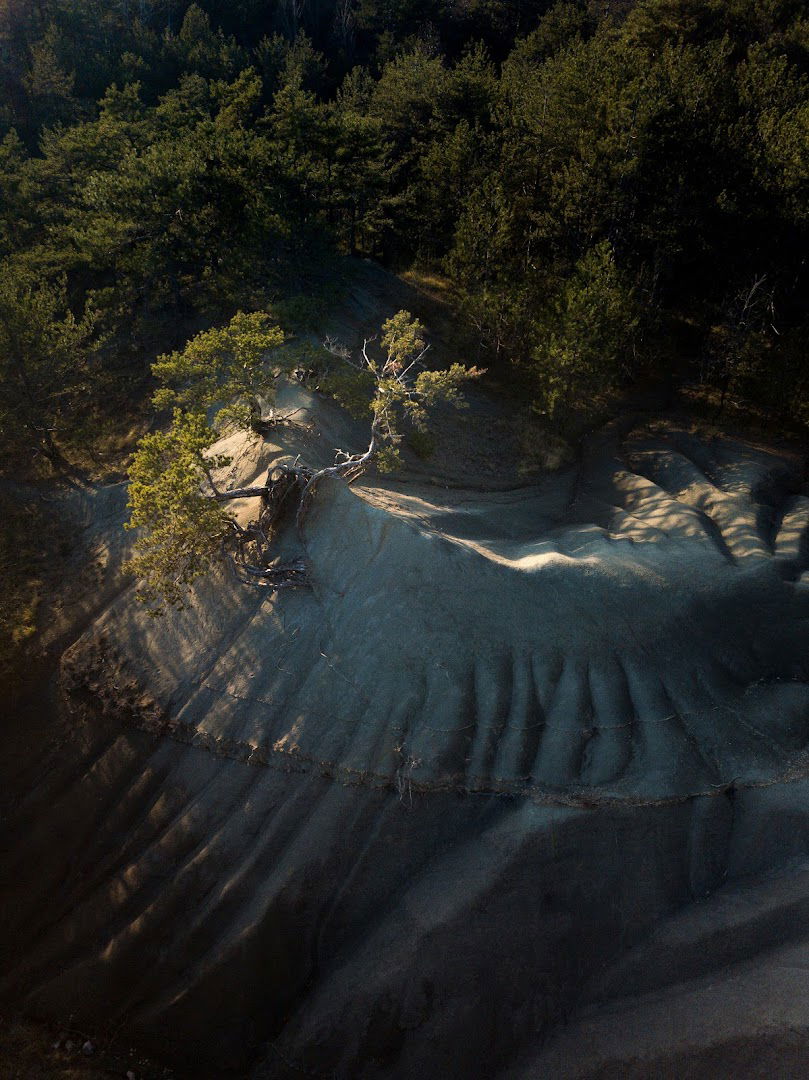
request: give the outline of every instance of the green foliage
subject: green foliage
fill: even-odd
[[[0,256],[10,255],[29,231],[27,193],[25,189],[25,175],[27,155],[23,145],[16,132],[12,131],[0,142]]]
[[[567,394],[599,397],[628,372],[642,331],[633,327],[639,304],[698,325],[713,357],[741,350],[724,342],[728,285],[767,277],[779,330],[750,341],[758,375],[737,380],[735,390],[776,402],[779,373],[795,369],[795,343],[804,331],[809,231],[809,23],[801,0],[651,0],[600,6],[580,0],[469,0],[459,6],[433,0],[286,3],[268,7],[257,0],[157,0],[111,4],[98,0],[39,0],[0,7],[0,258],[8,260],[6,292],[24,277],[35,291],[62,290],[51,324],[92,309],[116,346],[90,356],[86,333],[69,362],[65,348],[56,349],[41,444],[61,438],[77,396],[101,395],[123,360],[154,356],[158,327],[177,327],[166,348],[184,339],[181,327],[211,325],[287,293],[290,326],[316,330],[323,313],[293,299],[314,293],[312,266],[331,249],[375,258],[394,268],[444,269],[485,358],[508,383],[532,371],[539,406],[561,421],[587,404]],[[343,373],[327,375],[341,400],[359,399]],[[804,390],[797,388],[792,413],[804,415]],[[6,309],[28,303],[22,286]],[[42,313],[31,321],[47,344]],[[611,311],[630,319],[623,336]],[[592,261],[609,245],[609,263]],[[723,364],[707,365],[715,382]]]
[[[382,447],[378,452],[376,456],[376,463],[380,472],[385,473],[390,473],[396,471],[402,464],[402,460],[400,452],[397,446],[391,443]]]
[[[237,313],[226,326],[202,332],[189,341],[183,350],[162,356],[153,365],[153,375],[165,385],[153,396],[156,408],[174,407],[173,417],[168,430],[147,435],[140,441],[130,469],[129,506],[131,513],[128,527],[143,530],[126,570],[140,579],[139,596],[157,613],[163,604],[180,607],[191,583],[211,570],[230,520],[217,501],[212,472],[228,463],[225,457],[208,453],[219,436],[208,420],[207,411],[218,406],[217,419],[246,429],[260,421],[262,404],[271,405],[275,399],[275,378],[293,362],[281,352],[286,337],[267,312]]]
[[[370,82],[366,73],[352,73],[347,77],[332,113],[333,135],[333,158],[329,167],[331,213],[333,218],[336,236],[343,249],[354,255],[357,251],[378,252],[392,225],[387,198],[390,192],[393,178],[393,148],[383,118],[367,113],[368,103],[362,100]]]
[[[318,295],[312,295],[294,294],[272,303],[272,311],[283,324],[299,330],[313,331],[318,329],[326,314],[327,306],[322,296]]]
[[[64,70],[60,64],[56,46],[58,39],[55,27],[51,26],[43,39],[32,46],[31,51],[30,67],[22,80],[23,86],[32,104],[38,123],[43,126],[50,126],[56,123],[69,121],[76,118],[77,104],[72,95],[75,79],[74,73]]]
[[[191,584],[210,571],[229,530],[238,528],[221,507],[234,493],[219,491],[212,474],[230,460],[210,452],[218,437],[205,412],[230,397],[247,398],[272,395],[272,380],[280,369],[276,357],[285,337],[265,313],[235,316],[226,328],[199,333],[182,351],[158,359],[153,373],[168,385],[155,396],[157,406],[175,405],[169,428],[142,437],[129,470],[129,528],[141,530],[126,571],[139,578],[139,595],[156,615],[167,605],[180,608]],[[402,310],[383,323],[380,357],[370,356],[367,342],[360,365],[347,364],[347,354],[339,350],[344,369],[331,385],[336,397],[363,407],[365,417],[371,411],[371,442],[367,452],[337,463],[331,470],[361,469],[374,460],[382,472],[398,465],[402,423],[425,430],[428,409],[445,400],[461,408],[460,385],[481,372],[455,364],[445,371],[414,371],[427,350],[423,325]],[[249,412],[227,403],[221,411],[246,427],[251,419]]]
[[[586,417],[603,403],[604,394],[637,368],[649,315],[642,307],[638,293],[623,280],[617,269],[610,245],[605,240],[584,256],[540,324],[540,337],[530,366],[537,380],[538,398],[536,408],[563,425],[573,416]]]
[[[374,459],[380,471],[389,471],[400,463],[398,448],[406,430],[427,435],[428,411],[440,403],[449,403],[458,408],[466,407],[459,390],[466,380],[480,376],[482,370],[456,363],[444,370],[422,370],[422,362],[428,350],[424,326],[407,311],[401,310],[383,322],[378,348],[374,339],[365,342],[360,361],[353,361],[348,350],[338,348],[333,351],[340,362],[321,377],[319,387],[357,418],[366,417],[371,411]]]
[[[423,460],[431,458],[435,451],[436,445],[436,441],[433,435],[429,432],[416,429],[407,435],[407,444],[417,457]]]
[[[233,79],[246,65],[246,55],[233,38],[228,38],[220,31],[213,31],[208,15],[196,4],[192,3],[185,13],[178,35],[167,43],[182,70],[200,74],[207,78],[222,79]]]
[[[458,213],[474,169],[485,148],[484,132],[488,124],[496,89],[495,73],[483,48],[472,49],[452,70],[423,43],[395,56],[384,67],[368,98],[367,113],[379,122],[389,142],[390,190],[385,204],[389,225],[382,232],[382,250],[399,262],[415,255],[434,260],[451,235],[453,213]]]
[[[130,467],[129,506],[131,513],[127,528],[145,530],[136,542],[134,556],[124,569],[139,579],[139,595],[157,614],[164,604],[181,608],[189,585],[209,572],[218,553],[228,517],[217,503],[202,491],[210,469],[225,465],[228,461],[221,456],[210,458],[205,455],[217,438],[202,413],[176,410],[168,431],[148,434],[141,441]]]
[[[65,278],[51,281],[22,270],[7,261],[0,269],[0,447],[5,455],[42,453],[57,467],[65,466],[59,444],[92,392],[91,354],[94,317],[90,311],[78,319],[68,307]]]
[[[338,369],[329,370],[319,379],[319,387],[322,392],[331,397],[342,407],[357,419],[367,419],[369,403],[376,385],[374,373],[368,368],[356,369],[342,364]]]
[[[393,372],[398,373],[422,355],[426,348],[423,325],[408,312],[403,310],[397,313],[384,322],[382,328],[383,333],[380,344],[385,353],[384,367]],[[372,370],[377,374],[378,366],[371,360]]]
[[[153,305],[206,310],[220,303],[222,294],[237,289],[237,279],[249,278],[250,255],[283,231],[266,201],[272,190],[256,184],[265,154],[263,143],[250,136],[246,125],[260,98],[261,84],[254,73],[246,71],[232,83],[208,83],[196,76],[186,76],[178,90],[166,95],[149,117],[143,133],[125,121],[121,153],[113,168],[89,173],[81,191],[81,200],[65,222],[65,238],[79,249],[87,266],[109,268],[132,297],[143,296]],[[104,117],[112,124],[109,110]]]
[[[221,406],[218,415],[220,421],[233,422],[243,428],[261,421],[262,402],[271,407],[275,399],[275,380],[282,371],[289,369],[290,359],[280,352],[285,339],[284,333],[266,312],[240,313],[233,317],[227,326],[202,332],[189,341],[183,350],[162,356],[152,365],[153,374],[164,386],[155,394],[154,403],[157,408],[176,406],[201,412],[214,406]]]
[[[428,349],[423,325],[408,312],[401,310],[383,323],[379,355],[375,355],[366,342],[362,355],[362,362],[349,373],[344,369],[331,385],[331,391],[356,414],[367,390],[372,391],[368,406],[372,415],[372,440],[369,452],[381,472],[390,472],[401,464],[399,448],[407,428],[426,433],[429,410],[440,403],[446,402],[458,408],[466,407],[459,391],[463,383],[482,374],[482,370],[455,362],[446,370],[418,370]]]

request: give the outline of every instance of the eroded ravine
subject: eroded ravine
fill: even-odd
[[[807,857],[805,754],[809,731],[809,504],[787,459],[728,439],[706,444],[684,431],[626,433],[587,454],[574,483],[567,473],[520,492],[478,493],[421,486],[324,489],[307,522],[305,540],[315,588],[267,599],[215,579],[202,585],[189,611],[150,621],[128,591],[113,599],[71,649],[65,661],[63,736],[40,766],[37,789],[10,808],[3,901],[4,993],[38,1016],[87,1016],[213,1076],[226,1074],[370,1076],[544,1074],[553,1051],[560,1075],[613,1060],[598,1009],[647,1008],[640,998],[763,959],[780,939],[774,929],[805,903],[802,871],[779,892],[765,883]],[[247,479],[295,447],[243,446],[238,465]],[[566,1051],[560,1024],[580,1010],[591,1057]],[[653,1061],[684,1048],[659,1031],[632,1051]],[[730,911],[740,882],[751,881],[745,934],[734,932]],[[772,1018],[740,1011],[753,1034],[772,1036]],[[684,924],[697,903],[715,905],[699,925]],[[667,933],[688,942],[673,965]]]

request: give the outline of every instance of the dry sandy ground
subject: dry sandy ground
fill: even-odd
[[[105,1026],[202,1076],[476,1077],[802,1075],[808,1062],[809,914],[809,497],[792,460],[738,440],[699,438],[683,426],[626,420],[587,443],[581,461],[530,486],[494,491],[476,464],[438,459],[394,482],[323,486],[300,538],[290,531],[283,544],[309,559],[313,588],[277,595],[240,590],[223,576],[201,584],[187,612],[149,620],[129,589],[116,593],[123,491],[110,489],[86,496],[88,523],[102,558],[99,613],[64,658],[67,712],[49,747],[20,765],[7,798],[2,919],[3,993],[34,1015]],[[244,483],[300,453],[314,464],[362,436],[332,405],[290,388],[284,404],[303,411],[271,440],[229,439],[229,480]]]

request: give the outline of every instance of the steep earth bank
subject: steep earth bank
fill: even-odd
[[[324,484],[301,537],[289,532],[282,544],[308,558],[313,589],[276,595],[240,590],[223,576],[201,584],[188,610],[154,621],[119,583],[121,488],[82,495],[101,574],[86,612],[87,625],[63,656],[60,720],[16,762],[5,764],[1,995],[35,1015],[103,1025],[202,1075],[392,1077],[758,1075],[763,1067],[801,1072],[806,1064],[809,879],[809,495],[790,457],[728,437],[704,439],[683,423],[625,420],[589,442],[580,462],[531,486],[499,491],[440,469],[352,489]],[[355,437],[338,411],[315,397],[289,390],[299,418],[264,441],[230,437],[228,481],[247,482],[300,453],[315,461]]]

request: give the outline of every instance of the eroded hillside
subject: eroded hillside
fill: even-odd
[[[278,551],[305,556],[312,587],[279,593],[241,588],[224,571],[199,585],[187,610],[153,619],[115,575],[126,548],[121,487],[82,497],[101,568],[101,606],[62,661],[65,719],[58,745],[36,763],[37,786],[11,804],[3,940],[10,960],[2,991],[34,1014],[99,1020],[176,1062],[203,1062],[208,1074],[377,1076],[583,1075],[625,1060],[710,1062],[716,1042],[750,1039],[798,1059],[783,1031],[804,1024],[803,1013],[764,1014],[743,988],[773,967],[775,946],[800,951],[803,935],[792,919],[808,902],[800,862],[806,855],[809,716],[809,502],[796,459],[736,438],[698,435],[686,422],[647,416],[621,419],[587,442],[578,461],[532,482],[492,485],[475,457],[434,460],[388,481],[323,484],[299,534],[290,523]],[[357,425],[318,394],[289,387],[281,404],[296,417],[264,438],[230,435],[227,482],[243,485],[299,454],[316,463],[359,436]],[[695,1025],[690,1018],[708,1007],[700,982],[722,972],[739,1005],[716,1024]],[[693,982],[675,1031],[649,998]],[[627,1039],[616,1042],[603,1009],[626,1018]],[[585,1052],[561,1026],[576,1010]],[[483,395],[472,414],[498,408]]]

